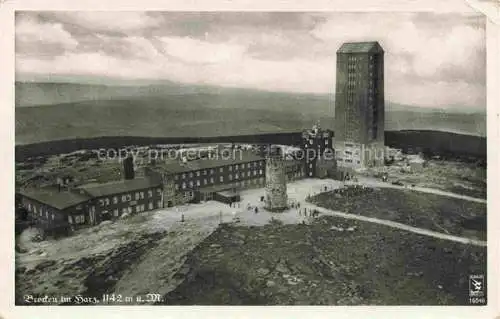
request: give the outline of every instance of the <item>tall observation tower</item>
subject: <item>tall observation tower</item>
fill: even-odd
[[[285,160],[280,148],[276,147],[270,147],[266,159],[266,209],[274,212],[286,210],[288,197],[287,196],[286,175]]]
[[[384,114],[385,110],[384,103],[384,51],[378,42],[357,42],[355,43],[344,43],[337,52],[337,67],[336,84],[334,141],[335,153],[338,167],[363,168],[371,166],[380,166],[384,164]]]

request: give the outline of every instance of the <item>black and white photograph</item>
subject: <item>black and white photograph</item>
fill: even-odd
[[[495,301],[488,297],[488,266],[487,239],[487,167],[495,164],[487,157],[487,16],[472,9],[468,12],[214,11],[145,10],[130,11],[78,10],[20,10],[15,12],[15,188],[15,223],[12,227],[15,271],[13,292],[16,306],[207,306],[486,306]]]

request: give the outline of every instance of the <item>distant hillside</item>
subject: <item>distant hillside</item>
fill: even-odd
[[[333,128],[334,102],[330,96],[326,95],[279,93],[240,89],[220,88],[205,86],[196,86],[167,83],[145,86],[118,86],[86,85],[67,83],[27,83],[17,82],[16,87],[16,144],[22,144],[71,138],[86,138],[104,136],[163,136],[168,137],[191,136],[216,136],[299,131],[319,120],[324,128]],[[386,130],[418,129],[439,130],[484,136],[486,132],[486,117],[484,113],[453,113],[399,105],[388,102],[386,108]]]
[[[486,138],[482,137],[445,132],[422,130],[404,130],[400,131],[391,131],[385,132],[385,144],[388,146],[402,149],[404,153],[423,153],[426,155],[439,155],[446,158],[479,159],[486,161],[487,147]]]
[[[486,136],[486,113],[455,113],[442,111],[422,112],[413,109],[408,111],[402,110],[393,111],[393,110],[386,111],[386,117],[385,122],[386,130],[428,130],[443,131],[476,136]]]
[[[84,149],[119,149],[123,147],[133,145],[140,146],[160,144],[205,143],[261,143],[278,144],[301,145],[301,131],[296,132],[263,134],[256,134],[227,136],[169,137],[112,136],[91,138],[68,139],[22,145],[16,145],[15,150],[16,161],[23,161],[31,157],[52,155],[71,152]],[[400,148],[405,152],[422,152],[427,155],[440,155],[446,158],[455,159],[459,158],[470,161],[480,160],[486,163],[486,138],[445,132],[417,130],[409,130],[405,131],[385,131],[385,146]]]
[[[22,144],[70,138],[84,138],[102,136],[164,136],[168,137],[185,136],[211,136],[245,134],[264,132],[295,131],[311,126],[317,119],[322,119],[325,126],[331,126],[332,118],[309,112],[308,108],[315,104],[322,105],[321,101],[303,101],[295,99],[281,99],[274,101],[262,101],[257,97],[240,100],[226,98],[223,103],[218,95],[197,95],[183,98],[175,97],[101,101],[91,101],[36,107],[16,108],[16,144]],[[216,107],[220,103],[240,105],[238,107]],[[253,104],[268,104],[268,109],[256,108]],[[284,110],[279,108],[289,108]]]
[[[160,83],[136,85],[112,85],[90,84],[66,83],[34,82],[15,82],[15,99],[16,107],[38,106],[89,101],[118,100],[142,98],[151,98],[153,99],[186,96],[190,97],[197,96],[203,96],[207,94],[213,96],[219,95],[224,97],[223,100],[253,97],[260,99],[272,100],[290,97],[297,99],[315,100],[317,99],[328,102],[329,98],[328,95],[283,93],[277,92],[271,92],[248,89],[218,87],[206,85],[189,85],[166,81]],[[223,103],[217,105],[212,103],[210,106],[224,107],[227,105]],[[232,103],[226,106],[235,107]],[[328,110],[328,103],[324,105]]]

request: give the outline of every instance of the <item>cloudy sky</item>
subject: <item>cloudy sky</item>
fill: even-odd
[[[335,82],[336,49],[345,41],[379,41],[385,51],[386,99],[398,103],[429,107],[468,107],[480,110],[485,109],[485,19],[478,14],[382,13],[266,13],[235,12],[201,13],[161,12],[81,12],[18,12],[16,18],[16,75],[23,78],[57,75],[82,81],[94,78],[104,79],[167,80],[185,83],[197,83],[278,91],[333,93]]]

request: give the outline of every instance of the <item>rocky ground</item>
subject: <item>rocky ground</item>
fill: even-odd
[[[364,222],[350,221],[329,216],[322,216],[310,224],[286,225],[277,222],[261,227],[242,227],[226,226],[213,233],[189,255],[187,262],[189,269],[186,281],[164,297],[164,304],[199,305],[358,305],[362,304],[381,305],[458,305],[467,303],[469,274],[486,274],[486,249],[431,238]]]
[[[357,188],[351,187],[343,191],[337,190],[322,193],[312,197],[310,201],[319,206],[334,210],[394,221],[407,225],[426,229],[448,234],[475,239],[486,240],[486,204],[432,194],[413,191],[408,189],[374,188]]]
[[[394,164],[380,168],[376,168],[368,169],[360,174],[368,176],[378,176],[384,172],[388,173],[390,181],[394,181],[398,180],[406,184],[415,184],[421,187],[428,187],[479,198],[486,198],[487,193],[486,172],[486,168],[478,167],[474,164],[440,160],[429,160],[421,170],[411,171],[403,168],[403,162],[395,162]]]

